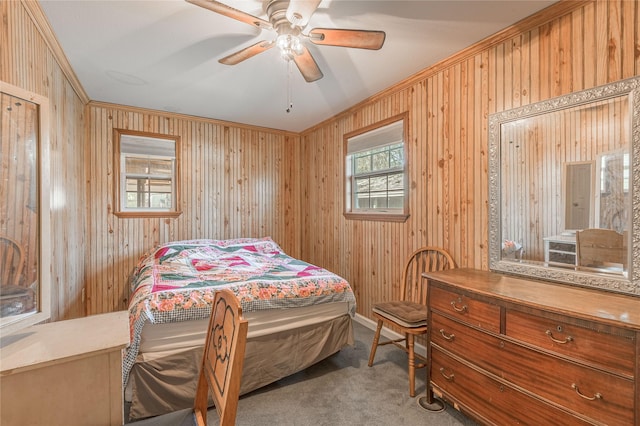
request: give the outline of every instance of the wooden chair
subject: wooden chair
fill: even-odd
[[[235,424],[238,404],[248,325],[247,321],[242,319],[242,310],[236,297],[230,290],[218,290],[215,294],[213,308],[205,344],[202,365],[199,376],[193,409],[182,410],[138,421],[130,424],[138,426],[162,425],[171,426],[182,426],[191,425],[206,426],[209,395],[212,396],[220,421],[220,426],[230,426]]]
[[[401,280],[402,288],[401,300],[391,301],[374,304],[373,315],[378,319],[377,326],[370,354],[368,365],[373,365],[377,347],[382,345],[393,344],[408,353],[409,395],[415,397],[415,369],[424,367],[425,358],[414,353],[414,337],[427,333],[427,317],[426,300],[427,294],[425,282],[421,273],[454,268],[455,264],[452,258],[445,250],[434,247],[422,247],[411,254],[405,266]],[[383,324],[402,330],[403,338],[379,342]],[[415,360],[417,356],[422,362],[416,366]],[[399,344],[404,341],[404,345]]]
[[[18,286],[20,283],[24,266],[24,251],[18,242],[6,236],[0,236],[0,285],[4,286],[9,285]]]
[[[624,235],[613,230],[593,228],[576,232],[576,245],[577,267],[588,267],[603,268],[620,267],[624,270],[627,264],[627,253]]]

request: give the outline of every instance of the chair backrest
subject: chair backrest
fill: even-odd
[[[427,293],[422,276],[423,273],[443,270],[455,268],[455,264],[453,258],[443,249],[436,247],[427,246],[418,249],[411,254],[405,266],[402,277],[403,291],[402,300],[416,302],[414,303],[426,304]]]
[[[0,236],[0,285],[19,285],[23,270],[24,264],[24,252],[20,244],[16,241],[8,237]]]
[[[578,266],[597,267],[607,266],[609,264],[622,265],[625,269],[627,262],[627,253],[624,235],[613,230],[593,228],[576,232],[576,253]]]
[[[199,376],[194,407],[195,418],[199,426],[206,426],[207,422],[208,397],[210,390],[222,426],[235,425],[246,342],[248,322],[242,319],[242,311],[239,301],[231,291],[224,289],[215,291],[213,308],[205,344],[202,367]]]

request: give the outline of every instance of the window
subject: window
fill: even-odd
[[[345,216],[354,219],[384,220],[393,221],[404,221],[408,217],[407,198],[407,174],[405,157],[405,117],[393,118],[345,136],[346,144]]]
[[[176,176],[178,175],[178,163],[176,155],[179,141],[178,137],[139,132],[128,131],[116,129],[115,134],[116,145],[114,161],[115,175],[117,180],[114,186],[117,192],[115,196],[118,204],[116,215],[134,217],[174,217],[180,214],[177,210],[178,205]]]

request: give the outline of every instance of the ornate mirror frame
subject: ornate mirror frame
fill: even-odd
[[[569,284],[640,296],[640,76],[566,95],[490,115],[489,120],[489,265],[491,270]],[[502,214],[501,151],[502,126],[515,121],[602,101],[618,97],[628,97],[629,113],[629,121],[624,125],[630,136],[630,185],[629,189],[631,202],[630,209],[630,234],[627,243],[630,253],[627,273],[617,275],[579,270],[574,268],[549,267],[547,263],[538,261],[517,261],[503,258]]]

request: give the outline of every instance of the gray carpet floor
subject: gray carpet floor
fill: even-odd
[[[362,325],[354,322],[355,344],[344,348],[339,352],[301,372],[240,397],[236,424],[240,426],[260,426],[264,425],[291,426],[385,425],[435,425],[439,426],[476,425],[472,421],[448,405],[442,413],[432,413],[424,410],[416,403],[425,392],[425,378],[424,369],[417,370],[416,383],[416,398],[410,398],[408,392],[407,360],[405,352],[391,345],[379,347],[373,367],[367,365],[373,335],[373,331]],[[218,418],[213,408],[208,418],[210,426],[217,424]]]

